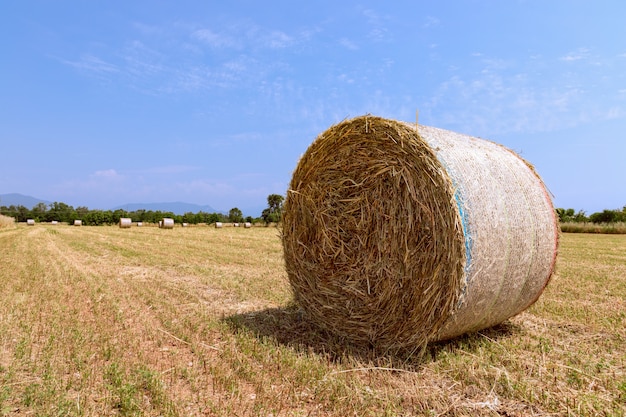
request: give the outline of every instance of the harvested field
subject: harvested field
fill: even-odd
[[[41,225],[0,228],[0,415],[145,416],[266,416],[431,416],[625,415],[626,403],[626,235],[563,234],[555,276],[539,300],[530,309],[498,326],[449,341],[431,344],[421,362],[407,362],[348,344],[311,326],[293,305],[279,234],[276,228],[181,228],[175,233],[163,233],[157,228],[82,227]]]

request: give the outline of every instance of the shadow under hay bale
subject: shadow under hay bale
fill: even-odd
[[[553,273],[558,243],[558,226],[551,200],[543,183],[531,166],[511,151],[495,143],[449,131],[370,116],[362,116],[333,126],[319,136],[304,154],[294,172],[283,211],[283,246],[287,271],[295,298],[310,320],[320,327],[357,343],[388,349],[422,349],[428,342],[448,339],[495,325],[521,312],[537,300]]]
[[[408,369],[415,370],[414,367],[422,365],[425,361],[434,360],[440,352],[462,350],[470,353],[479,349],[482,343],[497,343],[499,339],[518,333],[519,327],[508,321],[477,333],[468,333],[456,339],[436,342],[429,345],[427,350],[418,355],[412,350],[396,350],[389,356],[390,352],[371,345],[367,346],[352,344],[350,340],[329,332],[317,326],[309,320],[299,307],[292,305],[284,307],[267,309],[231,315],[221,320],[228,325],[233,332],[238,333],[245,329],[261,340],[269,338],[278,344],[290,347],[297,351],[315,354],[328,357],[332,362],[340,362],[347,358],[355,359],[361,362],[376,364],[381,361],[398,369]]]

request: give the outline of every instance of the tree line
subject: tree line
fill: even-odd
[[[595,212],[588,216],[586,214],[582,209],[577,212],[572,208],[565,209],[563,208],[559,208],[555,209],[560,222],[563,223],[589,223],[600,224],[619,223],[626,222],[626,205],[621,210],[619,209],[612,210],[606,209],[600,212]]]
[[[111,225],[118,224],[121,218],[130,218],[134,222],[157,223],[164,218],[172,218],[177,223],[199,224],[201,223],[210,224],[218,222],[230,222],[235,223],[246,222],[255,223],[262,222],[267,224],[280,222],[284,197],[277,194],[272,194],[267,197],[268,207],[262,211],[261,217],[255,218],[248,216],[244,217],[242,211],[236,207],[229,210],[228,214],[216,212],[210,213],[201,211],[196,213],[189,212],[182,215],[175,214],[172,212],[156,210],[142,210],[128,211],[120,209],[116,210],[92,210],[83,206],[75,208],[63,202],[54,202],[48,205],[44,203],[39,203],[30,209],[22,205],[0,206],[0,214],[14,218],[18,222],[26,222],[29,218],[39,222],[49,222],[56,221],[61,223],[74,224],[74,220],[81,220],[83,225]]]

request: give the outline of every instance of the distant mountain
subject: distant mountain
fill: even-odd
[[[203,205],[181,202],[160,202],[158,203],[130,203],[115,207],[110,210],[114,211],[119,209],[131,212],[139,210],[154,211],[171,212],[177,215],[182,215],[189,212],[194,213],[202,212],[209,213],[218,213],[227,214],[217,210],[209,205]],[[17,193],[10,193],[8,194],[0,194],[0,206],[23,206],[30,210],[39,203],[43,203],[49,206],[51,202],[33,197]]]
[[[33,197],[17,193],[11,193],[7,194],[0,194],[0,206],[7,206],[5,207],[14,206],[23,206],[29,209],[31,209],[35,206],[40,203],[44,203],[47,207],[51,202]]]
[[[181,202],[162,202],[158,203],[130,203],[115,207],[110,210],[114,211],[119,209],[132,212],[139,210],[154,211],[171,212],[178,215],[182,215],[189,212],[193,213],[197,213],[201,211],[207,213],[214,213],[218,211],[209,205],[203,205]]]

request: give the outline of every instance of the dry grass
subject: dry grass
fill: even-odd
[[[612,223],[603,223],[599,224],[593,223],[587,223],[565,222],[560,224],[561,231],[567,233],[589,233],[612,234],[626,234],[626,223],[622,222]]]
[[[430,346],[422,363],[406,363],[351,346],[312,327],[293,306],[279,239],[275,228],[178,228],[168,232],[157,228],[81,227],[40,225],[32,229],[23,225],[0,231],[0,415],[137,416],[262,416],[432,416],[625,415],[626,403],[626,235],[563,235],[557,273],[539,301],[530,309],[499,327]]]

